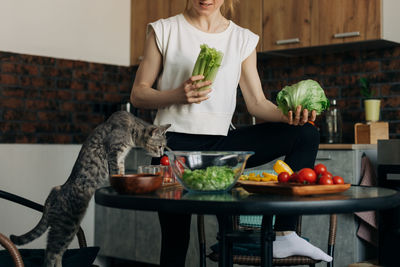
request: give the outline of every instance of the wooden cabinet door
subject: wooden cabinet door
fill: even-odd
[[[147,24],[161,18],[166,18],[173,15],[180,13],[185,9],[186,5],[186,0],[131,0],[131,58],[131,65],[135,65],[139,64],[142,56],[145,42],[146,34],[146,28]]]
[[[381,0],[313,0],[312,9],[312,38],[311,45],[324,45],[368,40],[379,39],[381,38]]]
[[[311,42],[310,32],[311,30],[310,22],[311,18],[311,0],[264,0],[263,5],[263,45],[262,47],[264,51],[304,47],[310,46]]]
[[[186,6],[187,0],[167,0],[168,3],[169,1],[169,16],[177,15],[177,14],[181,13],[185,10]]]
[[[235,13],[232,19],[236,24],[240,26],[248,29],[257,34],[260,38],[259,42],[257,46],[257,51],[262,51],[262,12],[263,0],[240,0],[235,9]]]

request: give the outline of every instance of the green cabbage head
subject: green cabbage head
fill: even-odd
[[[315,80],[307,79],[290,86],[286,86],[278,93],[276,101],[279,109],[287,116],[289,110],[295,111],[297,106],[301,105],[302,109],[306,109],[309,111],[315,110],[317,115],[321,114],[325,110],[329,107],[329,101],[325,95],[324,91],[321,87]]]

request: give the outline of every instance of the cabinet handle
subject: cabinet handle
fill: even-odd
[[[300,39],[298,38],[291,38],[293,39],[288,39],[280,40],[276,41],[276,45],[280,45],[291,44],[300,43]]]
[[[327,156],[319,157],[316,158],[316,160],[331,160],[332,159],[330,155]]]
[[[355,37],[360,36],[360,32],[356,31],[358,32],[347,32],[334,34],[334,38],[344,38]]]
[[[145,56],[139,56],[138,59],[138,61],[142,61],[144,57]]]

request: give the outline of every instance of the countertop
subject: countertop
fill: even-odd
[[[335,149],[340,150],[355,150],[364,149],[362,150],[371,149],[377,149],[377,144],[320,144],[319,147],[320,150],[331,150]]]

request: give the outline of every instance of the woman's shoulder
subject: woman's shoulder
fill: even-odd
[[[232,28],[233,32],[237,33],[238,34],[243,37],[252,38],[258,38],[258,35],[253,32],[250,30],[239,25],[232,21],[229,22],[232,24]]]
[[[172,27],[177,25],[181,20],[183,15],[182,14],[178,14],[173,16],[165,18],[161,18],[149,24],[155,25],[159,25],[159,24],[164,26],[168,26]]]

